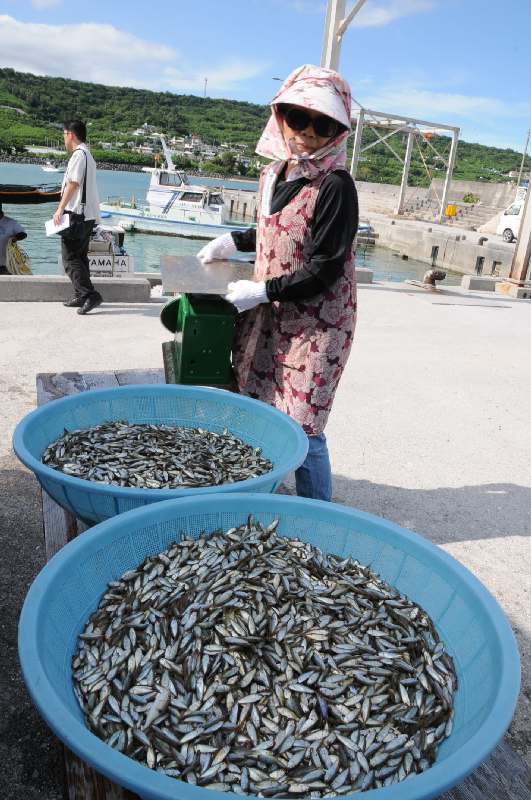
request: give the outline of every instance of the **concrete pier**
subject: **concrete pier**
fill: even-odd
[[[358,294],[358,322],[352,352],[344,373],[326,431],[334,475],[334,500],[385,517],[416,531],[458,559],[483,581],[505,610],[517,635],[523,664],[523,693],[507,740],[521,755],[529,757],[531,632],[529,609],[529,550],[531,494],[531,434],[527,398],[531,390],[531,375],[528,368],[531,301],[515,300],[488,292],[469,293],[457,286],[430,293],[402,284],[361,285]],[[58,303],[3,303],[0,309],[0,467],[2,474],[4,528],[5,622],[15,640],[18,608],[28,584],[43,562],[39,491],[35,480],[10,454],[10,438],[16,422],[36,405],[35,373],[162,367],[161,345],[169,336],[159,321],[160,305],[152,303],[106,304],[84,317]],[[42,765],[42,743],[52,737],[35,715],[20,683],[13,643],[6,691],[22,732],[31,720],[32,764]],[[37,736],[41,742],[40,763],[32,749]],[[28,762],[22,752],[14,765]]]
[[[223,188],[223,194],[224,200],[228,207],[230,216],[250,222],[256,222],[257,212],[257,194],[255,191],[242,189],[231,189]]]
[[[461,286],[465,289],[472,291],[489,291],[494,292],[496,284],[500,279],[489,277],[466,275],[461,279]]]
[[[515,245],[504,243],[500,237],[483,235],[478,232],[420,221],[401,219],[393,219],[384,215],[370,214],[370,223],[377,234],[379,244],[398,253],[418,260],[432,267],[436,267],[466,274],[497,277],[509,276]]]
[[[0,277],[0,302],[64,302],[72,296],[72,285],[67,276],[32,275],[10,275]],[[151,290],[150,281],[145,278],[93,278],[92,282],[95,288],[104,298],[106,302],[141,302],[149,300]]]

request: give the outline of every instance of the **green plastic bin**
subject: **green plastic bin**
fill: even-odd
[[[171,382],[185,384],[197,385],[230,386],[233,380],[231,361],[231,354],[234,332],[236,310],[233,305],[217,295],[183,294],[180,298],[170,301],[161,311],[161,320],[165,327],[175,333],[175,341],[167,344],[165,350],[166,371],[171,377]]]

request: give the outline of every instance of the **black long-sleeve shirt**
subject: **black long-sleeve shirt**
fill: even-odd
[[[343,273],[345,262],[349,256],[358,226],[358,201],[354,182],[346,170],[335,170],[325,178],[320,187],[310,228],[310,235],[303,249],[304,266],[292,274],[266,280],[266,290],[269,301],[294,301],[308,299],[322,292],[336,281]],[[309,181],[306,177],[287,182],[281,172],[274,189],[271,205],[271,214],[277,213],[283,209]],[[236,231],[231,234],[239,251],[250,252],[256,250],[256,229],[251,229],[242,233]]]

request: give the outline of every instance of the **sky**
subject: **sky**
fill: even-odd
[[[273,78],[284,78],[295,68],[305,63],[320,64],[326,6],[324,0],[162,0],[152,3],[136,0],[91,0],[85,3],[60,0],[0,0],[0,66],[41,75],[60,76],[110,85],[127,86],[203,96],[205,89],[208,96],[268,104],[281,84]],[[354,99],[366,108],[460,127],[462,140],[523,151],[527,131],[531,126],[531,0],[367,0],[343,38],[339,70],[350,83]],[[347,12],[355,0],[347,0]]]

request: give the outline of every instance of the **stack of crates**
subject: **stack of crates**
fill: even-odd
[[[231,354],[237,310],[233,305],[217,295],[192,294],[183,294],[180,298],[167,304],[161,312],[161,319],[164,325],[176,335],[174,341],[163,343],[163,352],[166,382],[174,383],[221,387],[233,390],[234,384],[231,361]]]

